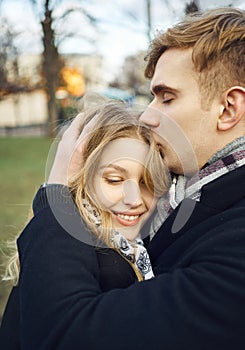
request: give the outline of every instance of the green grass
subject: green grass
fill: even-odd
[[[5,138],[0,138],[0,177],[1,199],[0,226],[0,273],[2,276],[3,270],[3,264],[5,260],[3,252],[5,249],[5,242],[18,236],[26,222],[31,205],[33,196],[41,183],[45,181],[45,167],[47,157],[51,143],[50,139],[42,138],[13,138],[7,137]],[[4,309],[11,286],[6,282],[0,281],[0,319]]]

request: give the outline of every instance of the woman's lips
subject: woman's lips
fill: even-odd
[[[127,214],[117,213],[115,212],[113,213],[116,219],[121,225],[126,226],[133,226],[137,224],[140,220],[140,218],[142,214]]]

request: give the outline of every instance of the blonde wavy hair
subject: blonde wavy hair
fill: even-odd
[[[106,211],[102,209],[98,201],[94,187],[94,181],[100,157],[106,145],[112,141],[121,138],[132,138],[137,139],[145,143],[150,147],[145,161],[144,168],[143,179],[149,191],[156,197],[160,197],[166,192],[170,185],[170,178],[169,173],[164,165],[158,149],[150,130],[146,127],[139,123],[140,112],[135,112],[123,102],[108,101],[104,102],[100,103],[84,110],[83,113],[84,126],[95,117],[96,119],[96,125],[87,137],[83,153],[82,165],[80,171],[70,179],[69,188],[75,203],[80,213],[90,230],[97,235],[98,239],[102,240],[107,246],[112,248],[110,238],[111,226],[111,215]],[[14,251],[8,264],[4,278],[10,280],[16,285],[18,281],[19,269],[19,261],[16,247],[14,247]],[[99,227],[91,216],[86,208],[87,204],[92,207],[101,219],[101,223]],[[131,265],[136,274],[138,280],[142,280],[142,278],[132,263]]]
[[[229,7],[213,9],[203,12],[198,12],[187,16],[179,23],[170,28],[165,32],[159,31],[151,43],[148,51],[145,57],[147,64],[145,70],[145,77],[152,79],[157,62],[161,55],[167,50],[172,48],[179,49],[184,49],[193,48],[192,57],[193,62],[198,75],[198,81],[201,93],[207,103],[211,101],[217,93],[221,93],[233,86],[239,85],[245,87],[245,11]]]

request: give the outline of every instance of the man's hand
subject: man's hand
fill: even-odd
[[[47,182],[49,184],[62,184],[67,186],[71,177],[78,172],[82,165],[83,159],[83,152],[87,137],[90,131],[93,130],[94,120],[97,117],[93,118],[83,129],[83,114],[78,114],[64,133],[59,143],[53,164]]]

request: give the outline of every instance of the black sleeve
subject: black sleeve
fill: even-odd
[[[245,242],[244,226],[239,219],[242,213],[238,213],[229,221],[220,223],[219,227],[208,233],[209,239],[201,241],[193,247],[186,264],[178,265],[150,280],[135,284],[125,289],[116,289],[102,293],[98,280],[99,271],[95,252],[93,247],[67,232],[54,215],[49,205],[39,210],[22,234],[18,242],[21,260],[20,291],[21,335],[21,347],[26,350],[73,350],[78,349],[95,350],[102,349],[115,350],[133,349],[150,350],[194,349],[204,350],[208,349],[229,350],[235,341],[236,350],[243,349],[245,340],[243,327],[245,316],[244,298],[245,282],[245,264],[243,255]]]
[[[112,289],[119,288],[125,288],[131,285],[137,281],[136,275],[133,269],[126,259],[121,256],[118,252],[111,249],[104,249],[98,248],[100,249],[96,249],[96,254],[98,261],[99,277],[101,290],[104,292]]]
[[[0,349],[13,350],[20,350],[20,344],[19,335],[20,325],[19,302],[19,294],[18,287],[13,287],[9,296],[9,298],[6,306],[4,312],[0,329]]]

